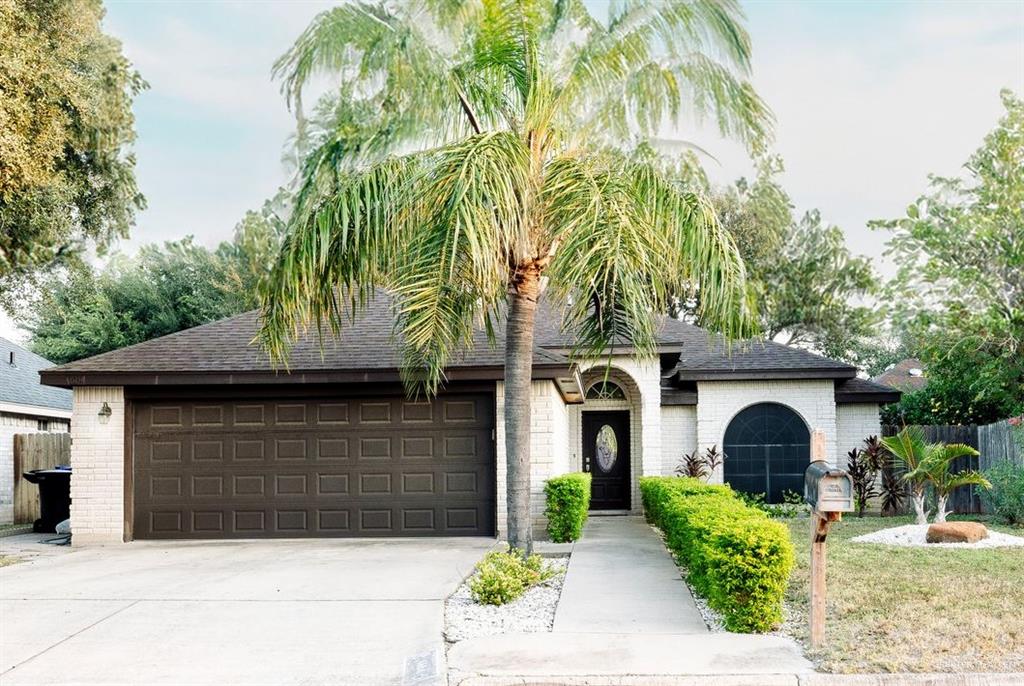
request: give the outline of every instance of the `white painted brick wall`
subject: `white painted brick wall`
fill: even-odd
[[[553,381],[548,380],[531,382],[531,508],[535,538],[540,539],[545,536],[546,522],[544,515],[545,504],[543,490],[544,483],[549,477],[569,472],[568,445],[569,424],[566,406]],[[499,536],[504,536],[507,531],[507,465],[505,445],[504,406],[504,382],[496,382],[497,525]]]
[[[666,406],[661,408],[662,463],[659,475],[672,475],[682,460],[684,454],[692,453],[697,447],[697,406]]]
[[[862,404],[842,404],[837,406],[836,418],[837,428],[837,463],[844,468],[847,464],[847,453],[852,449],[862,447],[864,439],[872,435],[880,436],[881,432],[879,405],[868,403]]]
[[[725,432],[729,423],[738,412],[751,405],[763,402],[774,402],[790,407],[802,417],[810,430],[821,429],[826,433],[826,456],[832,456],[834,461],[837,451],[836,405],[834,399],[834,381],[822,380],[721,381],[698,382],[697,431],[697,446],[702,451],[716,444],[721,452]],[[712,480],[721,483],[723,476],[723,467],[719,466]]]
[[[71,461],[73,470],[71,484],[73,545],[123,542],[124,532],[124,456],[125,406],[122,387],[76,387],[74,391],[72,423]],[[99,422],[98,414],[105,401],[113,412],[106,425]]]
[[[68,432],[68,419],[50,418],[9,413],[0,413],[0,525],[13,523],[13,493],[15,478],[22,479],[21,474],[14,475],[14,434],[37,433],[41,431]],[[40,421],[45,422],[45,428],[40,430]]]

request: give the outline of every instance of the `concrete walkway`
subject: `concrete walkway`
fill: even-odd
[[[794,679],[814,671],[796,643],[784,637],[709,632],[679,571],[660,539],[640,516],[590,517],[581,540],[575,543],[551,633],[509,634],[461,641],[448,650],[449,684],[558,684],[567,683],[610,684],[621,678],[650,676],[659,684],[688,677],[725,679],[714,683],[774,684],[777,676]]]
[[[575,544],[555,617],[554,632],[705,634],[708,630],[678,569],[658,536],[642,518],[629,516],[590,517],[583,537]]]

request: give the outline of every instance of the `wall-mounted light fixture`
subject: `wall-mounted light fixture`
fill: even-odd
[[[108,423],[110,419],[112,414],[112,410],[108,403],[104,401],[98,413],[98,419],[99,423],[104,425]]]

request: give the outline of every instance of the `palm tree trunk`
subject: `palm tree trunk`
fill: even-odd
[[[531,436],[531,381],[535,315],[540,286],[539,272],[536,267],[531,266],[521,273],[511,294],[506,334],[505,379],[505,436],[507,469],[508,544],[525,555],[532,553],[532,536],[530,484],[531,458],[530,444]]]
[[[925,501],[926,497],[926,492],[923,486],[919,487],[915,486],[912,493],[912,499],[916,517],[916,524],[920,525],[927,524],[927,513]]]
[[[946,517],[947,513],[946,511],[947,495],[941,494],[937,494],[937,510],[933,521],[937,523],[942,523],[946,522]]]

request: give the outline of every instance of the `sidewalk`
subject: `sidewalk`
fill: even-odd
[[[641,517],[590,517],[581,540],[575,543],[551,633],[507,634],[458,642],[449,650],[450,684],[548,683],[619,683],[616,678],[651,676],[656,684],[692,676],[756,675],[754,683],[769,685],[768,676],[783,676],[793,684],[796,676],[814,672],[794,641],[780,636],[709,633],[688,589],[661,540]]]

